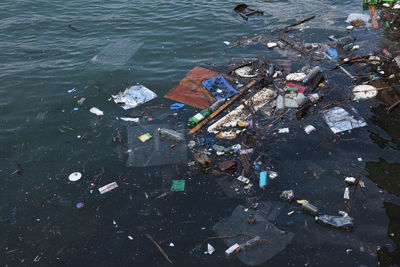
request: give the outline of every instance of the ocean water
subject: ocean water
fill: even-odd
[[[308,42],[325,42],[330,34],[345,35],[346,17],[350,12],[362,12],[362,3],[357,1],[318,0],[248,1],[247,5],[264,11],[264,16],[253,16],[246,22],[232,12],[237,1],[87,1],[16,1],[2,0],[0,4],[0,191],[0,263],[4,266],[165,266],[169,264],[145,235],[151,233],[178,266],[240,266],[244,264],[235,258],[226,258],[223,252],[226,248],[222,241],[213,243],[217,249],[214,255],[195,254],[192,249],[206,237],[215,235],[211,227],[221,219],[230,215],[236,205],[244,203],[244,199],[227,197],[215,179],[185,165],[170,165],[147,168],[127,168],[127,123],[116,118],[128,115],[138,116],[145,120],[151,117],[158,123],[184,122],[198,110],[188,107],[178,110],[176,117],[170,109],[144,108],[151,106],[169,106],[172,102],[162,97],[181,80],[190,69],[201,66],[224,72],[229,57],[254,57],[260,54],[274,59],[282,56],[264,48],[244,46],[231,49],[223,42],[233,43],[263,33],[272,40],[277,40],[277,30],[297,21],[315,15],[315,19],[299,28]],[[265,200],[277,200],[281,191],[290,187],[302,198],[308,198],[332,213],[344,208],[342,196],[343,190],[337,170],[343,175],[361,175],[368,188],[360,193],[354,206],[355,229],[352,233],[315,226],[312,217],[302,215],[297,205],[286,206],[278,224],[281,228],[296,233],[293,242],[282,253],[267,262],[273,266],[294,265],[316,265],[375,266],[379,260],[378,246],[393,252],[398,244],[400,189],[397,182],[399,163],[399,137],[394,118],[385,118],[383,107],[378,105],[371,112],[367,104],[359,104],[369,126],[344,137],[339,147],[332,149],[320,145],[325,133],[321,131],[313,138],[299,134],[299,138],[265,144],[280,174],[279,180],[265,196]],[[109,99],[111,95],[123,90],[131,83],[140,83],[157,93],[158,98],[137,111],[125,111]],[[186,179],[186,192],[168,193],[171,180]],[[96,188],[116,180],[120,187],[101,196]],[[66,177],[74,171],[82,172],[83,177],[79,183],[71,184]],[[361,39],[376,39],[376,33],[368,30],[357,32]],[[104,116],[98,117],[88,111],[92,106],[104,110]],[[322,174],[318,184],[309,174],[313,170]],[[291,209],[298,210],[299,216],[289,219],[286,215]],[[322,124],[321,119],[311,118],[311,122]],[[78,202],[84,203],[84,209],[75,208]],[[83,97],[87,98],[83,105],[76,104]],[[301,127],[293,121],[293,127]]]

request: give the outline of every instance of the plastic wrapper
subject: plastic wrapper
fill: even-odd
[[[112,99],[113,97],[115,103],[120,104],[121,104],[121,107],[125,109],[125,110],[134,108],[157,97],[155,93],[144,86],[142,85],[136,85],[129,88],[128,88],[124,91],[112,96]]]
[[[323,111],[323,117],[325,121],[331,129],[334,134],[349,130],[366,126],[367,124],[365,121],[357,112],[352,106],[347,106],[345,107],[335,107],[331,109]]]

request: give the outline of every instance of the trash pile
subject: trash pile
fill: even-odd
[[[238,205],[229,217],[224,218],[215,224],[213,229],[225,243],[226,248],[222,253],[206,240],[199,246],[207,244],[206,254],[217,253],[236,256],[247,265],[260,265],[285,249],[296,234],[277,227],[273,219],[280,210],[269,208],[272,204],[264,199],[271,186],[285,180],[275,166],[266,146],[260,140],[293,139],[304,132],[307,138],[312,138],[315,132],[329,130],[331,139],[338,139],[368,124],[358,111],[355,104],[379,97],[385,90],[398,94],[385,80],[390,79],[398,80],[397,72],[386,73],[383,57],[390,58],[400,68],[400,58],[387,53],[383,55],[367,52],[352,34],[358,27],[369,27],[369,16],[352,14],[348,18],[348,34],[343,36],[328,35],[326,43],[308,43],[292,33],[297,25],[311,21],[311,17],[282,29],[276,40],[267,39],[263,34],[237,43],[228,49],[245,44],[256,43],[265,45],[265,49],[271,50],[289,59],[269,59],[261,55],[256,58],[233,58],[228,61],[226,74],[198,66],[194,67],[164,98],[178,102],[171,104],[170,109],[178,113],[184,105],[193,114],[185,121],[163,122],[162,116],[159,122],[153,122],[150,116],[146,119],[127,116],[119,118],[127,123],[127,167],[146,167],[166,165],[185,165],[193,173],[199,172],[208,178],[215,180],[226,196],[242,199],[248,205]],[[297,203],[305,213],[314,218],[315,223],[348,231],[357,226],[357,218],[352,218],[350,202],[358,187],[364,188],[361,178],[346,177],[342,208],[336,216],[334,210],[323,210],[306,200],[296,198],[293,188],[283,191],[278,202],[280,207]],[[130,86],[123,91],[111,96],[112,100],[126,110],[134,109],[156,98],[157,94],[140,84]],[[260,10],[250,9],[244,3],[233,10],[246,21],[252,14],[262,14]],[[170,191],[177,193],[186,191],[188,179],[174,179],[170,183]],[[115,181],[97,188],[101,195],[121,187]],[[103,64],[108,58],[107,53],[103,52],[91,60]],[[81,179],[82,174],[73,170],[68,179],[73,183]],[[105,116],[104,111],[92,106],[89,111],[98,116]],[[390,22],[391,27],[398,29],[398,12]],[[150,238],[170,262],[168,257],[154,240]],[[344,79],[350,87],[340,85]],[[296,216],[292,210],[286,216]],[[309,117],[313,118],[314,125],[309,123]],[[122,138],[118,131],[118,138],[121,143]],[[111,60],[111,64],[120,64]],[[85,207],[81,202],[79,208]],[[389,111],[397,107],[391,106]]]

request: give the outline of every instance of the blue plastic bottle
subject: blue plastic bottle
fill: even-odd
[[[267,184],[267,173],[266,171],[263,171],[261,172],[260,173],[259,187],[262,189],[266,189],[265,188]]]

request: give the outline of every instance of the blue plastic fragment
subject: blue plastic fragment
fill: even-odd
[[[175,110],[175,109],[179,109],[185,106],[185,104],[179,103],[173,103],[175,104],[171,104],[170,109]]]
[[[238,93],[224,78],[222,75],[218,75],[208,80],[202,82],[202,83],[210,92],[216,99],[216,100],[225,99],[230,97]],[[219,89],[223,91],[221,92],[217,92]]]
[[[80,109],[76,107],[72,110],[77,111]]]
[[[205,138],[201,138],[200,141],[200,147],[207,149],[212,149],[214,144],[214,139],[212,138],[207,137]]]
[[[266,187],[267,183],[267,173],[268,172],[264,171],[260,173],[259,187],[262,189],[264,189]]]
[[[337,58],[338,54],[337,50],[334,48],[328,48],[328,50],[327,50],[331,57],[335,59]]]

